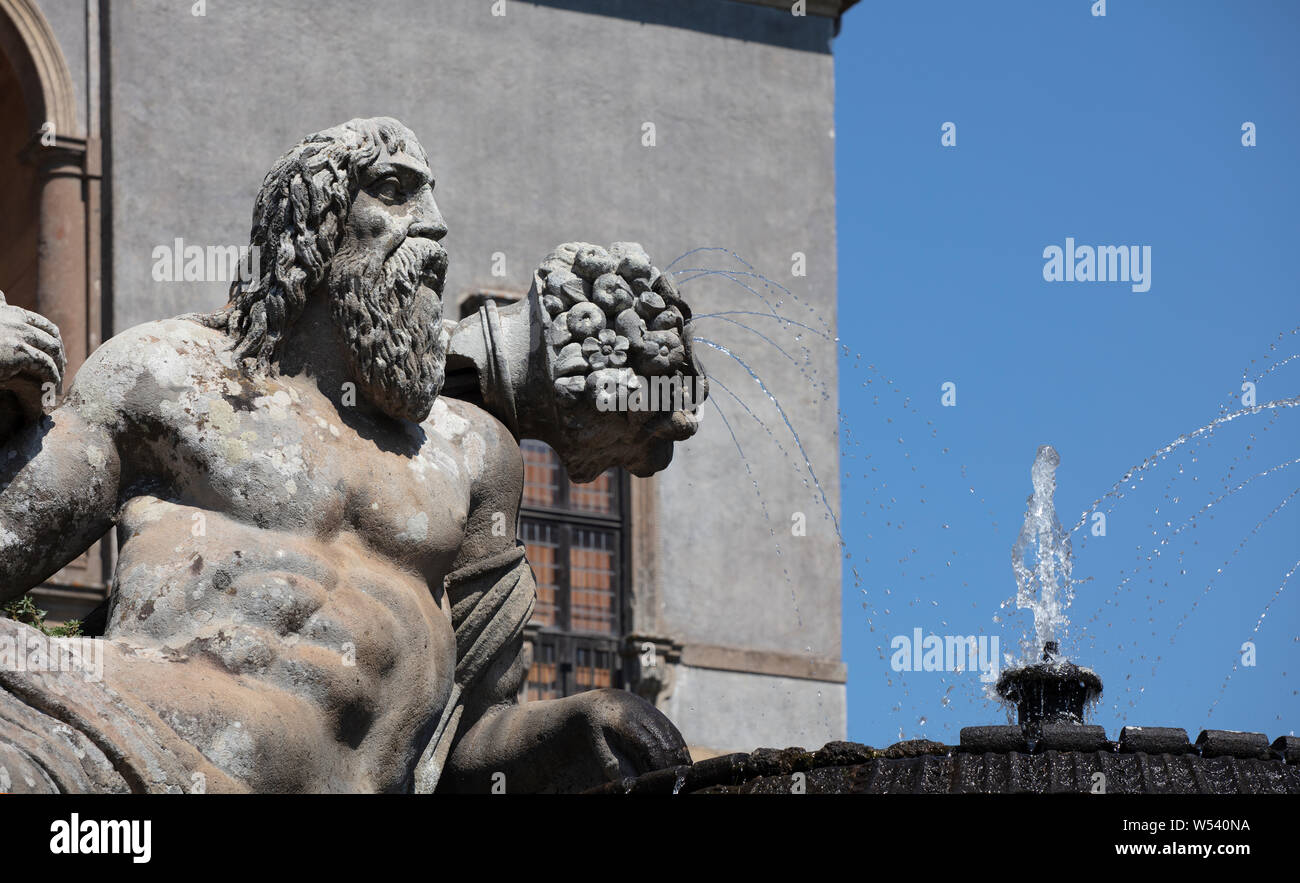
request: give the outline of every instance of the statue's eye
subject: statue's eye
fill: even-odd
[[[385,201],[390,202],[396,201],[403,193],[401,182],[395,176],[390,176],[379,181],[373,186],[373,191],[377,197]]]

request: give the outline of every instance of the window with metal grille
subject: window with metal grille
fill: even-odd
[[[581,486],[570,481],[557,455],[544,443],[526,439],[522,444],[525,482],[519,524],[519,536],[524,545],[537,582],[537,603],[529,631],[533,641],[533,662],[526,689],[529,700],[557,698],[592,689],[622,686],[621,643],[625,624],[624,515],[627,479],[622,470],[611,469],[592,482]]]

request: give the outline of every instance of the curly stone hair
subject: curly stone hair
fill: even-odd
[[[284,339],[303,308],[309,293],[326,279],[329,264],[341,240],[346,219],[365,172],[386,149],[391,153],[406,151],[424,161],[428,160],[413,133],[392,117],[351,120],[308,136],[276,161],[264,179],[255,201],[249,245],[263,256],[258,276],[251,280],[236,279],[231,286],[228,304],[218,312],[193,317],[210,326],[222,328],[236,338],[235,355],[248,367],[265,373],[279,360]]]

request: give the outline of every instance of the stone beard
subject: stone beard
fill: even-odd
[[[440,244],[428,238],[409,236],[398,249],[380,263],[356,249],[344,244],[332,259],[327,282],[333,318],[343,340],[351,374],[363,396],[390,417],[421,423],[428,415],[444,381],[448,335],[442,324],[442,290],[447,264],[447,254]]]

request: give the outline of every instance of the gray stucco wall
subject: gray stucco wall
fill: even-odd
[[[60,46],[64,57],[77,99],[76,106],[78,132],[60,134],[82,136],[86,135],[87,117],[87,0],[43,0],[38,4]]]
[[[687,667],[678,669],[676,689],[662,708],[678,727],[689,745],[704,747],[720,753],[751,750],[756,747],[792,747],[819,748],[829,741],[845,739],[846,726],[845,685],[781,677]]]
[[[798,296],[784,298],[781,314],[835,334],[832,21],[722,0],[508,2],[506,16],[493,17],[488,0],[388,0],[361,6],[341,0],[221,0],[195,18],[188,3],[122,0],[109,10],[112,267],[113,328],[224,303],[225,283],[159,283],[151,280],[152,250],[177,238],[202,246],[245,244],[254,194],[272,160],[304,135],[355,116],[394,115],[413,128],[430,153],[437,181],[436,197],[450,227],[448,297],[476,287],[524,289],[536,262],[562,240],[640,240],[661,267],[693,247],[718,246],[733,250]],[[702,427],[659,481],[658,609],[643,618],[677,640],[831,659],[840,658],[840,560],[829,510],[839,517],[835,345],[807,331],[800,341],[773,319],[734,315],[782,345],[789,358],[753,333],[720,319],[702,320],[696,332],[732,350],[756,370],[798,431],[829,505],[825,505],[780,414],[747,371],[722,353],[701,345],[728,428],[712,404]],[[674,701],[689,741],[733,748],[844,736],[843,686],[702,671],[680,683]],[[726,280],[710,277],[683,286],[697,313],[768,310],[762,301]],[[703,253],[677,265],[739,268],[725,253]],[[791,276],[791,254],[806,253],[807,277]],[[505,253],[506,278],[492,276],[492,253]],[[656,124],[656,147],[641,144],[645,122]],[[807,536],[791,535],[795,512],[806,517]],[[725,385],[753,409],[765,429],[721,388]],[[655,11],[647,23],[626,14],[637,6]],[[735,708],[755,702],[762,711],[739,719]]]

